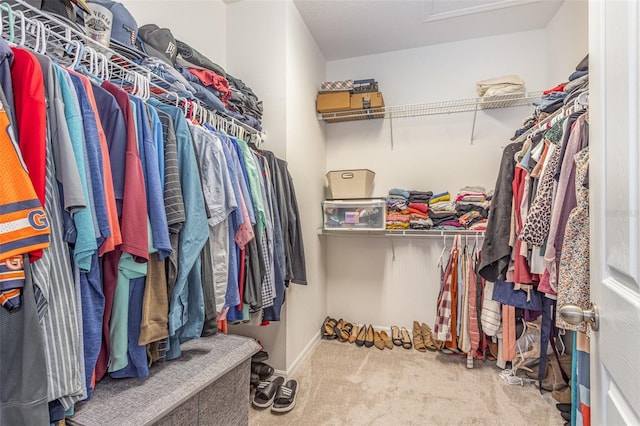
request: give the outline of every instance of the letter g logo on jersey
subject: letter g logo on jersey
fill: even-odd
[[[28,218],[29,223],[34,229],[39,230],[43,230],[49,227],[48,218],[43,210],[35,210],[29,213]]]

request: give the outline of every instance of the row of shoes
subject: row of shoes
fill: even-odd
[[[359,347],[363,346],[368,348],[374,346],[381,350],[393,348],[393,344],[387,332],[383,330],[375,330],[372,325],[368,325],[364,324],[360,325],[343,320],[344,319],[336,320],[328,316],[325,320],[321,328],[323,338],[329,340],[338,340],[342,342],[354,343]],[[412,343],[408,339],[409,349]]]
[[[408,331],[405,327],[391,326],[391,338],[385,330],[375,330],[372,325],[352,323],[342,319],[337,320],[328,316],[325,319],[321,328],[323,338],[329,340],[338,340],[342,342],[354,343],[358,346],[370,347],[374,346],[381,350],[386,349],[393,349],[393,346],[401,346],[406,349],[410,349],[413,347],[420,352],[424,352],[428,349],[433,351],[442,349],[444,344],[438,341],[434,338],[430,327],[426,323],[413,322],[413,343]]]

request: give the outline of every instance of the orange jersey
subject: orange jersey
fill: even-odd
[[[14,139],[10,123],[2,104],[0,102],[0,187],[0,260],[9,258],[36,250],[45,248],[49,246],[49,221],[41,204],[37,197],[17,145]]]

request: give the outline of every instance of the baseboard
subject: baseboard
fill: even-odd
[[[320,330],[314,334],[308,343],[302,351],[286,371],[278,370],[274,370],[274,374],[286,377],[292,377],[295,373],[300,365],[312,354],[316,347],[321,341],[320,337]]]

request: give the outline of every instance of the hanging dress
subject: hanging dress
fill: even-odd
[[[590,304],[589,275],[590,271],[589,266],[590,261],[589,250],[589,189],[584,185],[587,177],[589,158],[588,149],[584,149],[575,155],[576,167],[576,193],[577,205],[570,213],[565,231],[562,254],[560,261],[558,287],[558,298],[557,307],[566,304],[574,304],[583,309],[588,309]],[[556,321],[557,327],[578,331],[587,332],[586,324],[574,325],[568,324],[557,314]]]

